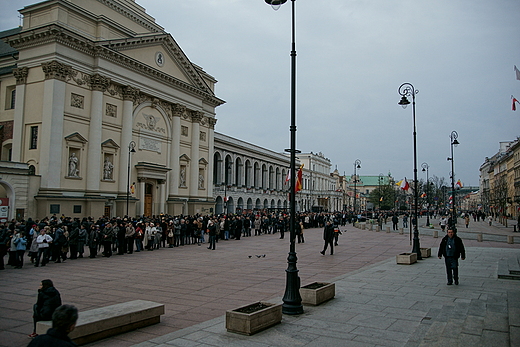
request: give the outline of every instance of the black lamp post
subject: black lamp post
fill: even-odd
[[[418,189],[417,166],[416,122],[415,101],[415,96],[419,91],[415,89],[413,85],[409,83],[404,83],[399,87],[398,92],[402,97],[398,104],[404,108],[411,103],[407,100],[408,95],[412,97],[413,128],[414,163],[414,217],[415,223],[413,227],[414,229],[412,252],[417,254],[417,259],[420,260],[422,259],[421,255],[419,239],[418,222]],[[412,222],[413,225],[413,219]]]
[[[290,233],[290,249],[288,257],[288,267],[286,270],[286,286],[283,299],[282,312],[291,315],[303,314],[302,299],[299,292],[300,284],[300,279],[298,275],[297,262],[297,258],[295,250],[296,196],[295,198],[296,174],[296,140],[296,58],[295,35],[295,0],[291,0],[292,4],[292,40],[291,61],[291,110],[290,139],[290,149],[285,151],[290,152]],[[270,5],[276,10],[288,0],[265,0],[266,3]]]
[[[381,185],[384,180],[384,176],[381,172],[378,177],[379,193],[380,196],[379,201],[379,213],[381,213],[381,204],[382,196]]]
[[[455,192],[455,182],[454,159],[454,154],[453,149],[455,145],[456,147],[459,143],[457,139],[458,138],[458,134],[456,131],[452,131],[450,135],[450,140],[451,140],[450,144],[451,150],[451,157],[447,158],[447,160],[451,161],[451,186],[452,192],[451,196],[452,198],[451,204],[452,202],[452,225],[451,225],[455,233],[457,230],[456,231],[457,217],[456,211]]]
[[[361,161],[358,159],[356,159],[356,160],[353,165],[354,165],[354,207],[353,205],[354,211],[354,217],[355,215],[354,221],[354,225],[357,218],[357,213],[356,215],[357,209],[356,203],[357,197],[357,169],[360,168]]]
[[[429,218],[430,210],[429,197],[430,199],[429,186],[429,165],[425,162],[424,161],[421,165],[423,173],[424,172],[426,172],[426,191],[427,211],[427,225],[429,228],[430,224],[430,220]]]
[[[131,158],[131,154],[136,152],[135,149],[136,143],[133,141],[131,141],[128,146],[128,158],[127,179],[127,184],[126,205],[126,215],[128,218],[129,214],[129,205],[130,185],[130,176]]]

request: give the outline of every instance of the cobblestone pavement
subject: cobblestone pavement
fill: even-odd
[[[280,301],[285,287],[285,273],[289,241],[287,232],[286,239],[280,239],[279,234],[259,236],[219,242],[215,251],[206,249],[206,244],[121,255],[105,258],[68,260],[64,263],[35,268],[28,261],[23,269],[8,268],[0,273],[0,346],[27,346],[32,328],[32,306],[36,300],[37,287],[42,279],[51,278],[61,293],[63,302],[76,305],[80,311],[138,299],[150,300],[164,304],[166,311],[159,324],[140,329],[90,344],[89,346],[130,346],[136,344],[143,346],[168,345],[203,345],[224,346],[229,337],[236,338],[229,345],[255,345],[223,330],[222,320],[226,310],[259,300]],[[411,266],[395,265],[395,254],[411,251],[409,236],[405,234],[368,231],[345,226],[333,256],[318,253],[323,248],[322,229],[309,229],[305,231],[305,243],[296,245],[299,274],[302,285],[315,281],[336,281],[337,297],[327,305],[338,304],[335,320],[346,322],[358,317],[347,326],[368,335],[382,332],[369,330],[377,321],[372,315],[362,316],[365,309],[371,311],[390,310],[377,304],[378,297],[384,298],[385,286],[399,285],[398,292],[407,293],[407,283],[413,282],[414,286],[409,288],[417,302],[422,297],[441,297],[445,296],[444,262],[431,258]],[[496,254],[510,254],[520,249],[520,244],[510,244],[488,240],[477,242],[470,233],[466,238],[461,231],[468,253],[468,258],[461,268],[463,274],[484,265],[486,273],[476,272],[474,280],[478,282],[481,275],[496,282]],[[305,315],[298,317],[285,317],[274,333],[286,326],[307,331],[313,320],[312,315],[328,317],[319,306],[305,309]],[[185,341],[190,329],[204,330],[206,335],[212,332],[218,335],[213,345],[199,339]],[[405,329],[410,336],[419,328],[419,322],[397,317],[391,325],[396,329]],[[421,247],[436,247],[441,240],[426,234],[430,229],[420,228]],[[360,292],[361,280],[369,286],[378,286],[380,292],[374,291],[371,306],[365,306],[366,292]],[[319,340],[333,331],[322,329],[323,337],[310,336],[309,340],[320,346],[327,345],[326,340]],[[352,342],[378,345],[382,340],[363,341],[363,334],[354,334],[358,339],[350,338]],[[430,304],[420,310],[419,317],[435,308]],[[476,222],[470,229],[486,231],[486,224],[478,226]],[[442,303],[461,301],[448,296]],[[393,295],[384,300],[388,303],[399,299]],[[355,303],[356,311],[350,312],[347,308]],[[405,339],[404,335],[398,339],[397,345]],[[502,234],[509,233],[508,229],[503,228]],[[273,342],[264,345],[284,345]],[[292,341],[286,345],[299,345]],[[180,341],[172,333],[181,336]],[[377,284],[383,279],[391,280]],[[269,334],[270,329],[260,334]],[[268,338],[277,340],[275,335]]]

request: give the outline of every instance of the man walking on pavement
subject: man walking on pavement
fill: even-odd
[[[447,235],[442,238],[438,253],[438,258],[441,259],[444,255],[448,281],[447,285],[452,285],[454,280],[455,285],[459,285],[458,266],[458,261],[459,257],[463,260],[465,260],[465,249],[462,240],[455,233],[453,228],[450,224],[448,227]]]
[[[333,255],[333,247],[334,231],[334,227],[329,220],[326,224],[324,228],[324,232],[323,236],[324,242],[325,240],[324,249],[320,252],[323,256],[324,255],[328,245],[330,244],[330,254]]]

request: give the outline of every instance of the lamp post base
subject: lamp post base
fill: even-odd
[[[285,293],[283,299],[282,309],[282,313],[290,315],[295,315],[302,314],[303,312],[302,300],[299,289],[300,289],[300,279],[298,275],[299,270],[296,267],[296,253],[290,251],[288,259],[288,267],[286,270],[286,286]]]

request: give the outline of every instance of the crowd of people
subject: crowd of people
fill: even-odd
[[[207,243],[208,249],[215,250],[218,240],[239,240],[243,237],[248,237],[266,234],[277,234],[281,240],[289,230],[290,217],[286,212],[264,212],[255,213],[183,216],[174,216],[164,215],[138,218],[118,217],[110,218],[102,217],[97,219],[86,217],[82,219],[54,215],[40,220],[14,221],[0,225],[0,270],[4,269],[4,257],[8,255],[7,265],[20,269],[29,261],[35,267],[45,266],[50,262],[60,263],[70,259],[87,257],[94,258],[100,255],[108,258],[115,254],[121,255],[144,251],[151,251],[161,248],[172,248]],[[347,215],[343,213],[298,213],[296,217],[295,232],[298,242],[305,242],[303,230],[307,228],[324,227],[327,220],[334,221],[335,225],[345,225],[348,221]]]

